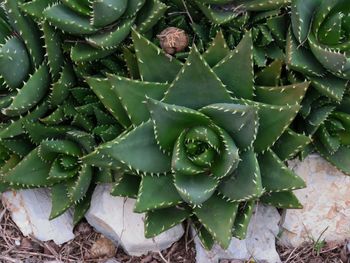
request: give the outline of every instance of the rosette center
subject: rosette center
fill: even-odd
[[[188,159],[192,161],[196,165],[203,167],[210,167],[215,158],[216,155],[219,151],[220,143],[219,138],[215,132],[208,127],[197,126],[188,130],[186,134],[184,143]]]

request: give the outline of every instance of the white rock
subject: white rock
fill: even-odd
[[[304,207],[302,210],[286,210],[284,217],[284,221],[282,225],[284,229],[281,241],[282,244],[296,247],[306,241],[317,240],[322,235],[321,240],[341,242],[350,237],[350,176],[346,176],[331,165],[318,155],[311,155],[302,162],[296,161],[290,162],[290,167],[300,176],[306,181],[307,188],[295,191],[295,193]]]
[[[113,258],[111,259],[109,259],[103,263],[120,263],[120,262]]]
[[[73,218],[71,213],[67,212],[61,216],[50,221],[49,217],[52,206],[50,192],[48,189],[28,189],[30,190],[9,191],[2,194],[2,202],[10,212],[12,218],[25,237],[31,235],[40,240],[43,241],[53,240],[56,244],[62,244],[74,238],[73,229]]]
[[[230,245],[227,250],[223,250],[220,246],[214,245],[212,249],[208,251],[202,246],[198,237],[196,236],[194,240],[196,249],[196,263],[218,263],[222,259],[232,259],[245,260],[250,258],[247,248],[246,243],[235,238],[232,239]],[[192,229],[192,234],[195,235],[194,231]]]
[[[230,259],[245,260],[254,259],[258,262],[276,263],[281,262],[278,254],[275,248],[275,236],[279,233],[279,228],[278,224],[280,220],[280,216],[278,212],[275,208],[263,205],[259,205],[253,216],[249,225],[246,239],[240,240],[233,238],[228,249],[224,250],[217,245],[215,245],[211,251],[206,251],[202,246],[198,237],[195,238],[196,253],[196,259],[197,263],[217,263],[222,259]]]
[[[134,199],[118,197],[114,197],[110,195],[111,185],[98,185],[95,190],[92,199],[91,206],[85,217],[90,224],[99,232],[113,241],[117,246],[118,242],[128,254],[135,256],[146,254],[150,251],[157,252],[169,247],[175,242],[181,238],[184,233],[182,225],[178,225],[164,232],[155,238],[147,239],[144,236],[144,221],[145,215],[133,212],[135,201]]]

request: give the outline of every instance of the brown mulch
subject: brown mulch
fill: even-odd
[[[277,249],[280,255],[282,262],[287,263],[350,263],[350,251],[347,247],[345,242],[340,244],[336,243],[331,243],[320,242],[316,243],[306,243],[296,248],[292,248],[277,246]]]
[[[105,241],[103,237],[97,233],[85,222],[80,223],[75,229],[75,239],[61,246],[57,246],[53,241],[42,242],[32,237],[27,238],[22,236],[21,232],[12,220],[9,213],[0,203],[0,263],[42,263],[48,261],[74,262],[99,263],[106,262],[107,258],[93,259],[94,253],[100,241]],[[350,263],[350,252],[344,244],[329,244],[323,243],[308,243],[296,248],[291,248],[278,246],[278,251],[281,257],[282,262],[287,263]],[[132,257],[127,255],[120,247],[116,248],[112,245],[112,254],[116,260],[122,263],[195,263],[195,249],[191,238],[185,236],[168,249],[159,253],[153,253],[140,257]],[[98,251],[103,251],[110,248],[101,246]],[[241,261],[225,261],[237,263]]]
[[[9,213],[0,203],[0,263],[42,263],[57,260],[65,263],[74,262],[100,263],[105,262],[108,258],[99,258],[101,259],[92,258],[93,247],[97,240],[101,240],[101,235],[97,233],[85,222],[80,223],[74,230],[75,235],[75,239],[61,246],[56,245],[53,241],[42,242],[32,237],[27,238],[23,236],[18,228],[12,220]],[[159,253],[153,253],[140,257],[135,257],[129,256],[119,247],[114,249],[113,254],[115,259],[121,263],[195,263],[195,250],[193,242],[184,237],[173,245],[168,249]]]

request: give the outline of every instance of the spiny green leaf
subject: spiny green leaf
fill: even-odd
[[[32,1],[20,3],[19,7],[20,7],[21,10],[30,15],[35,19],[41,20],[43,11],[49,6],[57,2],[56,0],[32,0]]]
[[[199,174],[205,172],[205,168],[197,165],[191,160],[188,157],[187,149],[186,148],[185,143],[187,132],[186,130],[183,130],[177,139],[173,150],[172,159],[172,170],[176,173],[192,176],[192,175]]]
[[[16,88],[20,87],[23,81],[27,78],[30,68],[30,61],[27,53],[26,48],[22,41],[16,37],[12,37],[7,39],[5,43],[1,46],[0,53],[0,70],[1,76],[4,80],[7,85],[12,88]]]
[[[311,138],[305,135],[296,133],[290,129],[287,129],[283,134],[276,142],[272,148],[273,152],[283,161],[293,158],[295,155],[310,143],[311,143]]]
[[[179,61],[173,58],[169,58],[163,51],[133,29],[132,33],[132,37],[133,41],[139,68],[141,79],[145,81],[160,82],[160,83],[169,82],[173,81],[180,70],[182,65]]]
[[[56,139],[58,140],[48,140],[41,142],[40,146],[37,148],[39,149],[38,153],[39,155],[43,160],[52,161],[60,154],[69,155],[74,157],[78,157],[82,155],[82,151],[80,147],[75,143],[71,141],[62,139],[60,140]]]
[[[278,208],[287,209],[300,209],[304,207],[302,205],[297,198],[293,193],[294,192],[286,191],[284,192],[279,192],[267,193],[263,196],[260,199],[261,202],[271,206],[274,206]]]
[[[256,74],[255,79],[255,84],[259,86],[275,86],[279,85],[278,81],[279,82],[281,77],[282,65],[282,61],[280,60],[275,60],[270,64],[266,67],[261,70],[260,72]]]
[[[128,17],[133,16],[142,8],[146,1],[147,0],[128,0],[127,8],[124,13],[125,16]]]
[[[184,201],[194,206],[200,206],[206,201],[213,195],[215,190],[218,185],[217,179],[207,173],[198,174],[192,175],[186,175],[178,173],[175,173],[174,178],[174,184],[178,192]]]
[[[350,153],[350,149],[346,146],[340,146],[338,150],[334,153],[330,154],[324,146],[320,143],[316,141],[314,144],[315,144],[317,150],[321,155],[323,157],[338,169],[344,173],[350,175],[350,157],[349,159]]]
[[[220,81],[201,55],[195,46],[191,50],[191,52],[183,68],[171,85],[164,98],[164,102],[177,105],[198,109],[204,106],[214,103],[220,103],[231,102],[231,98],[223,83]]]
[[[145,220],[145,238],[152,238],[182,222],[190,216],[190,211],[184,208],[176,207],[171,207],[169,208],[160,209],[148,212],[147,212]]]
[[[128,114],[130,119],[134,125],[138,125],[148,120],[150,117],[149,111],[145,102],[147,97],[157,100],[161,100],[163,98],[164,94],[169,87],[169,84],[158,83],[152,82],[138,81],[124,78],[114,75],[110,75],[109,78],[112,88],[116,93],[124,108]]]
[[[34,143],[39,144],[44,140],[48,139],[63,138],[66,133],[74,128],[67,126],[50,126],[44,125],[38,122],[23,122],[23,126],[29,136],[29,137]]]
[[[289,105],[300,104],[305,95],[310,83],[308,82],[299,83],[285,86],[277,86],[273,87],[263,86],[259,86],[255,88],[256,101],[269,104],[280,105],[284,106],[285,105]]]
[[[193,1],[197,4],[200,9],[209,19],[211,21],[215,24],[217,24],[219,25],[227,23],[234,19],[234,18],[238,15],[231,11],[219,10],[214,9],[216,8],[211,8],[211,6],[206,4],[199,0],[197,0]]]
[[[86,40],[92,45],[96,47],[98,47],[102,49],[113,49],[117,47],[129,34],[131,29],[131,27],[134,21],[133,19],[130,19],[125,21],[121,24],[117,26],[109,32],[97,33],[99,34],[89,36]]]
[[[128,127],[130,125],[130,121],[119,99],[114,92],[108,79],[96,78],[89,77],[86,80],[90,87],[95,93],[96,95],[101,101],[105,107],[124,127]]]
[[[219,179],[228,176],[231,172],[237,168],[239,161],[239,151],[234,141],[230,135],[223,129],[215,125],[214,129],[217,133],[222,143],[219,149],[219,153],[214,159],[210,168],[212,174],[214,178]]]
[[[30,141],[30,140],[23,136],[17,136],[17,137],[10,139],[2,139],[0,143],[3,146],[11,152],[21,157],[23,157],[33,150],[34,146]]]
[[[339,148],[341,144],[339,138],[330,134],[325,126],[326,125],[321,125],[316,132],[315,136],[323,145],[328,151],[330,154],[334,154]]]
[[[222,31],[218,31],[217,35],[216,36],[212,42],[210,46],[203,55],[203,57],[206,61],[210,67],[213,67],[228,55],[230,51],[228,47]]]
[[[169,172],[171,165],[171,158],[167,155],[161,152],[155,140],[154,135],[153,127],[151,122],[147,122],[130,131],[129,133],[124,134],[109,142],[101,145],[92,153],[84,157],[83,159],[86,163],[99,166],[107,166],[108,168],[110,162],[122,163],[129,167],[137,172],[152,173],[156,174]],[[153,160],[159,160],[155,163]]]
[[[277,192],[288,191],[303,188],[306,186],[304,181],[298,176],[293,172],[286,167],[283,163],[271,150],[268,150],[258,156],[258,160],[264,189],[266,189],[266,192]]]
[[[158,21],[164,14],[168,8],[169,7],[162,2],[158,0],[148,0],[143,6],[138,15],[137,18],[136,25],[137,23],[137,30],[141,33],[148,32]]]
[[[24,2],[21,0],[19,1],[7,0],[3,2],[7,12],[7,14],[13,26],[20,35],[25,43],[27,48],[30,55],[30,60],[32,61],[32,65],[36,68],[41,65],[44,58],[44,53],[43,51],[40,37],[41,35],[39,30],[33,21],[28,17],[21,13],[19,9],[19,3]]]
[[[74,203],[81,201],[85,196],[89,188],[90,184],[92,180],[93,171],[91,166],[83,164],[80,169],[78,176],[73,182],[73,180],[68,183],[68,196],[70,200]]]
[[[45,124],[52,125],[53,125],[62,123],[65,119],[66,121],[66,117],[64,113],[64,109],[61,107],[59,107],[47,116],[44,117],[39,120]]]
[[[61,68],[64,66],[64,58],[63,51],[61,47],[62,43],[62,39],[60,33],[52,27],[46,22],[43,22],[41,25],[45,42],[46,49],[49,68],[50,68],[50,73],[53,80],[53,81],[57,81],[60,75]],[[40,16],[42,15],[40,10]],[[29,3],[36,2],[34,1],[33,1]],[[37,2],[41,0],[36,0]]]
[[[248,150],[240,154],[241,161],[238,165],[237,169],[229,176],[223,180],[218,188],[219,193],[231,201],[240,202],[254,198],[258,198],[264,192],[262,184],[259,165],[255,154],[253,150]]]
[[[331,105],[327,105],[322,107],[312,109],[312,111],[307,117],[306,121],[307,121],[306,125],[306,129],[308,133],[312,135],[316,132],[319,127],[328,117],[334,110],[335,108],[335,106]]]
[[[88,1],[70,0],[61,0],[62,3],[66,6],[78,13],[85,16],[89,15],[92,10],[91,9],[90,3]]]
[[[7,138],[11,138],[13,137],[24,133],[23,124],[26,121],[33,121],[38,119],[44,116],[48,110],[48,103],[44,102],[43,103],[39,105],[31,112],[24,117],[18,119],[11,123],[5,127],[0,131],[0,138],[2,139]]]
[[[249,99],[253,98],[253,82],[254,78],[253,65],[253,47],[252,36],[251,32],[247,32],[241,41],[238,45],[235,50],[232,51],[222,60],[213,68],[214,71],[221,80],[227,87],[227,89],[231,91],[235,97]],[[217,100],[213,103],[223,102]]]
[[[335,77],[329,74],[323,77],[309,77],[311,81],[311,85],[317,89],[317,91],[324,95],[337,101],[341,101],[342,99],[348,83],[346,80]]]
[[[199,112],[185,107],[168,104],[151,99],[148,99],[147,102],[154,128],[154,131],[157,142],[162,149],[168,152],[172,152],[176,140],[184,129],[187,129],[196,126],[206,126],[210,124],[210,119],[201,113]]]
[[[111,195],[116,196],[120,196],[132,198],[137,198],[141,181],[141,177],[139,176],[126,173],[122,174],[118,174],[119,178],[116,179],[116,183],[113,186],[111,190]]]
[[[313,14],[318,5],[323,1],[317,0],[312,1],[294,0],[292,3],[291,7],[292,11],[291,13],[292,27],[293,32],[299,42],[299,43],[303,43],[307,39],[309,32],[312,20]]]
[[[48,176],[50,179],[54,179],[63,180],[68,179],[73,177],[77,174],[78,170],[76,167],[69,169],[66,168],[61,165],[61,161],[59,157],[58,158],[54,160],[50,169]]]
[[[182,200],[175,187],[174,188],[173,180],[172,176],[165,175],[167,176],[142,176],[142,180],[140,186],[134,210],[134,211],[139,213],[148,211],[153,210],[175,206],[179,204]]]
[[[300,109],[300,105],[284,106],[277,106],[273,105],[265,104],[245,100],[241,103],[248,105],[254,105],[258,108],[259,124],[258,133],[254,145],[256,152],[264,151],[267,148],[272,146],[275,142],[283,133],[288,127],[293,120]],[[272,115],[275,118],[271,118]]]
[[[193,222],[196,233],[194,234],[198,235],[199,238],[203,247],[208,250],[211,250],[215,243],[214,239],[206,228],[198,222],[195,221]]]
[[[127,7],[128,1],[126,0],[115,1],[111,0],[102,0],[98,1],[93,1],[91,5],[92,9],[92,20],[91,22],[94,26],[99,27],[104,27],[110,24],[111,24],[121,17],[125,11]]]
[[[237,104],[219,103],[221,104],[214,104],[203,107],[199,111],[203,113],[207,116],[211,118],[214,123],[223,128],[227,131],[234,140],[238,147],[244,149],[252,145],[253,141],[255,140],[258,128],[258,114],[257,110],[252,106]]]
[[[29,186],[33,186],[37,187],[48,186],[58,181],[54,180],[48,178],[49,171],[51,166],[49,163],[43,161],[39,156],[38,151],[39,153],[39,148],[36,148],[32,151],[21,161],[2,178],[4,182],[16,185]]]
[[[244,8],[245,8],[250,11],[260,11],[277,9],[277,10],[282,7],[285,6],[291,2],[291,0],[279,0],[275,1],[257,0],[253,0],[245,1],[239,0],[239,2],[241,2]]]
[[[89,19],[76,13],[72,10],[64,5],[59,3],[51,6],[45,9],[43,13],[46,19],[51,23],[62,30],[74,35],[78,35],[91,34],[97,32],[98,29],[91,25]]]
[[[105,57],[115,52],[115,49],[100,49],[84,43],[76,43],[74,47],[71,48],[70,52],[70,56],[73,61],[77,63],[87,62],[90,61],[94,61]]]
[[[57,184],[53,186],[51,190],[52,202],[52,207],[49,219],[51,220],[61,215],[70,208],[70,207],[73,203],[72,202],[68,197],[67,191],[67,187],[65,183],[60,183],[62,184]]]
[[[92,190],[90,190],[89,191],[81,201],[77,204],[74,207],[73,224],[76,225],[82,220],[89,209],[92,195]],[[91,187],[89,188],[91,189]]]
[[[287,46],[286,48],[287,58],[286,62],[291,69],[298,71],[304,74],[313,76],[317,76],[321,77],[324,73],[325,70],[322,66],[308,50],[304,47],[299,45],[294,37],[290,31],[287,37]]]
[[[240,239],[244,239],[246,236],[247,231],[250,220],[253,214],[253,211],[255,207],[255,201],[250,201],[240,205],[234,224],[233,230],[232,231],[232,235],[237,238]]]
[[[14,98],[10,106],[2,110],[3,113],[8,116],[17,116],[22,114],[28,111],[34,107],[46,94],[48,90],[50,81],[49,70],[47,65],[43,64],[37,69],[33,75],[24,85],[18,92]]]
[[[198,219],[209,232],[213,237],[223,248],[227,248],[229,246],[232,235],[231,232],[234,222],[235,217],[238,209],[238,203],[234,203],[226,201],[217,195],[214,195],[200,207],[194,208],[194,213]]]
[[[57,82],[55,82],[52,86],[52,91],[50,95],[50,100],[51,106],[55,107],[63,103],[65,100],[69,95],[70,88],[71,88],[76,84],[76,80],[72,67],[68,64],[67,64],[60,69],[63,70],[59,73],[59,77]]]

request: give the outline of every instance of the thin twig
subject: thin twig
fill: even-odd
[[[185,0],[182,0],[183,5],[186,11],[187,15],[189,18],[192,24],[194,23],[194,21],[191,16],[189,11],[185,2]]]
[[[158,252],[158,253],[162,260],[166,263],[170,263],[167,259],[163,258],[165,257],[163,256],[161,251]]]

